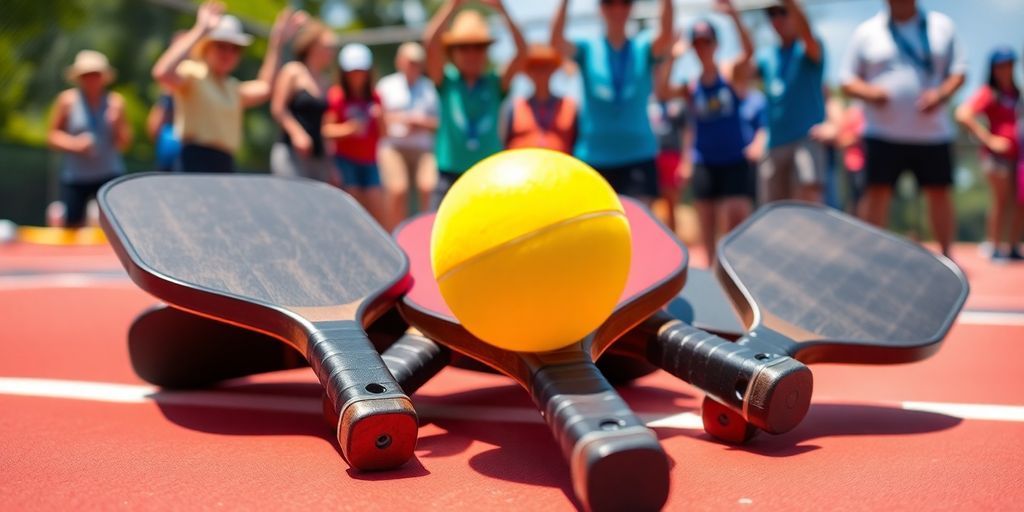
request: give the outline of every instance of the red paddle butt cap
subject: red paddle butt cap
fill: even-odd
[[[592,440],[582,442],[572,455],[571,468],[574,478],[576,496],[582,500],[584,509],[592,511],[651,511],[660,510],[666,502],[669,490],[669,469],[667,457],[652,432],[648,428],[636,427],[614,432],[603,432]],[[588,475],[584,480],[574,475]]]
[[[368,471],[394,469],[405,463],[413,456],[418,430],[418,421],[411,402],[403,398],[391,398],[393,399],[361,401],[353,403],[344,409],[337,424],[338,441],[344,458],[355,470]]]

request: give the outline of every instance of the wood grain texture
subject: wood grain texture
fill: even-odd
[[[233,296],[294,310],[356,304],[387,289],[406,273],[405,257],[389,237],[346,193],[316,182],[251,175],[152,175],[124,180],[106,189],[101,199],[105,212],[122,234],[121,241],[137,264],[153,273],[211,293]]]
[[[967,286],[963,274],[923,248],[838,213],[807,205],[785,204],[763,209],[723,241],[720,252],[723,266],[747,292],[765,315],[764,326],[786,332],[805,331],[796,341],[846,341],[878,345],[909,346],[928,343],[942,337],[966,298]]]

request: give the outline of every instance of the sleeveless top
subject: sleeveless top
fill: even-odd
[[[575,140],[577,108],[573,99],[554,97],[543,103],[533,99],[518,98],[513,102],[508,144],[508,149],[535,148],[544,148],[571,154]]]
[[[731,165],[741,163],[746,161],[743,151],[746,145],[745,132],[740,112],[742,101],[733,88],[717,75],[715,81],[710,85],[703,84],[699,79],[691,85],[693,118],[695,123],[694,162],[713,165]]]
[[[341,139],[336,140],[334,146],[334,154],[359,164],[374,164],[377,160],[377,149],[380,139],[380,128],[376,119],[371,116],[371,110],[375,107],[381,110],[382,106],[379,96],[374,92],[370,100],[358,100],[346,98],[342,86],[334,85],[327,91],[327,100],[328,108],[336,117],[336,122],[341,123],[355,119],[362,120],[364,127],[362,131],[354,135]]]
[[[71,107],[65,122],[64,131],[72,135],[88,133],[93,137],[93,148],[90,154],[81,154],[68,152],[63,155],[61,170],[61,180],[66,183],[89,183],[101,181],[123,174],[125,170],[123,159],[116,146],[115,135],[105,120],[108,107],[109,93],[105,93],[97,109],[92,111],[80,90],[76,90],[76,97]]]
[[[312,139],[312,155],[319,158],[325,154],[324,145],[321,129],[324,114],[328,108],[327,98],[318,98],[305,89],[301,89],[288,101],[287,109]],[[282,130],[281,140],[291,148],[292,144],[288,131]]]

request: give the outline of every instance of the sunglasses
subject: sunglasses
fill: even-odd
[[[766,10],[767,16],[771,18],[783,17],[788,15],[788,10],[783,7],[771,7]]]
[[[488,44],[467,44],[463,45],[458,45],[452,46],[453,50],[457,50],[476,53],[481,52],[486,52],[490,45]]]
[[[242,47],[230,43],[222,42],[213,42],[210,46],[217,51],[227,53],[240,54],[242,51]]]

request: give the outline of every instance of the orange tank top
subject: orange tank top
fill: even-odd
[[[575,102],[569,98],[554,98],[545,105],[537,105],[536,110],[526,98],[518,98],[513,103],[511,124],[507,149],[544,148],[571,154],[575,140],[577,120],[577,110]]]

